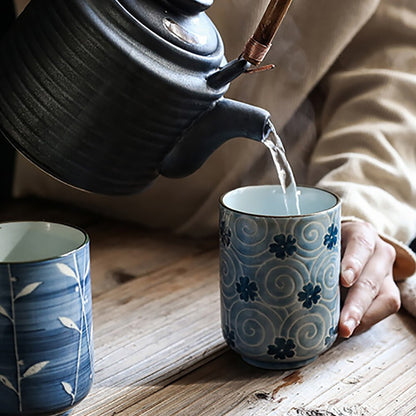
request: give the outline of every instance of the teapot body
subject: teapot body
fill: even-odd
[[[105,194],[132,194],[142,189],[158,176],[162,161],[180,139],[182,134],[225,93],[226,86],[217,89],[207,86],[206,77],[224,64],[223,47],[219,34],[203,12],[198,12],[193,19],[203,19],[203,26],[208,33],[194,33],[191,27],[182,27],[181,22],[187,19],[179,12],[171,11],[169,19],[162,17],[166,11],[162,5],[156,11],[152,0],[32,0],[11,31],[2,41],[0,49],[0,128],[8,140],[38,166],[55,177],[82,189]],[[209,38],[208,45],[195,45]],[[159,32],[155,34],[151,24],[157,25]]]

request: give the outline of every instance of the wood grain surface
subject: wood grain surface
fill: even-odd
[[[271,371],[257,369],[246,364],[226,347],[221,335],[219,313],[218,252],[216,239],[204,240],[189,240],[164,233],[144,230],[134,225],[98,217],[93,214],[39,200],[30,199],[3,204],[0,209],[0,220],[40,219],[68,223],[85,228],[91,238],[91,260],[93,295],[95,359],[95,381],[90,395],[73,410],[71,416],[131,416],[135,415],[158,416],[181,415],[190,416],[251,415],[256,416],[271,415],[342,416],[346,415],[403,416],[416,415],[416,321],[403,311],[390,317],[363,334],[347,340],[338,340],[332,348],[307,367],[293,371]]]

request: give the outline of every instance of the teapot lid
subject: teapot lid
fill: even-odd
[[[218,52],[218,48],[222,49],[222,42],[214,25],[204,12],[209,7],[212,5],[214,0],[118,0],[118,3],[124,8],[126,12],[149,30],[175,46],[198,55],[207,56],[215,52]]]

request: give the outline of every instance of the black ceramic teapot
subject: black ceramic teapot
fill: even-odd
[[[227,64],[220,35],[204,11],[214,0],[32,0],[9,33],[0,42],[0,128],[4,136],[21,152],[42,169],[62,181],[82,189],[105,194],[131,194],[141,190],[160,174],[172,177],[184,176],[196,170],[217,147],[231,137],[246,137],[261,141],[268,132],[268,112],[259,108],[223,98],[230,81],[261,61],[290,2],[286,0],[270,1],[268,23],[262,23],[260,33],[267,37],[269,43],[251,39],[241,57]],[[280,18],[270,17],[270,10],[276,10]]]

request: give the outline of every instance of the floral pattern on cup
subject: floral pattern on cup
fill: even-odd
[[[223,334],[227,344],[247,362],[261,368],[282,369],[298,368],[312,361],[331,346],[337,337],[337,328],[340,310],[339,276],[340,260],[339,232],[340,228],[340,205],[334,196],[332,206],[312,214],[296,216],[272,216],[252,214],[226,208],[224,204],[220,205],[220,237],[221,315]]]
[[[230,245],[231,239],[231,232],[230,228],[225,225],[225,221],[221,221],[219,229],[220,229],[220,240],[221,244],[227,247]]]
[[[295,354],[294,350],[296,346],[293,340],[291,339],[286,340],[285,338],[277,337],[274,342],[274,345],[269,345],[267,353],[272,356],[276,359],[284,359],[293,357]]]
[[[236,283],[236,289],[237,291],[240,295],[240,299],[245,300],[243,301],[248,302],[249,300],[254,301],[258,295],[257,293],[258,289],[256,283],[251,281],[250,281],[249,277],[245,276],[241,276],[238,283]]]
[[[234,331],[231,331],[228,325],[225,325],[223,334],[225,339],[227,343],[230,347],[235,347],[235,341],[234,343],[235,338],[235,334]]]
[[[328,335],[325,339],[325,345],[329,346],[330,345],[334,342],[338,334],[338,328],[336,327],[332,327],[329,329],[329,333]]]
[[[292,256],[297,250],[296,243],[296,239],[291,235],[285,236],[284,234],[280,234],[274,237],[275,243],[270,244],[269,251],[275,254],[276,257],[283,260],[286,257]]]
[[[320,285],[316,285],[314,286],[310,281],[307,285],[303,286],[303,290],[302,291],[298,293],[298,301],[303,302],[302,304],[304,308],[311,309],[313,305],[313,304],[317,304],[321,296],[319,294],[322,290]]]
[[[332,250],[336,245],[338,240],[338,227],[335,226],[335,224],[331,224],[331,225],[328,229],[328,234],[325,235],[324,240],[324,244],[327,246],[328,250]]]

